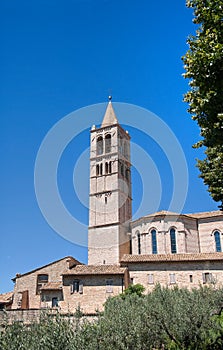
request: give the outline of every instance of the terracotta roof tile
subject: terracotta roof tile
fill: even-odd
[[[163,210],[161,210],[161,211],[146,215],[146,217],[160,216],[164,215],[168,215],[172,216],[171,215],[175,216],[179,216],[180,215],[179,213]]]
[[[62,282],[49,282],[45,284],[41,287],[41,290],[58,290],[62,289]]]
[[[192,217],[199,219],[202,218],[206,218],[219,216],[223,216],[223,211],[219,211],[221,210],[217,211],[203,212],[198,213],[186,214],[184,215]]]
[[[6,293],[0,294],[0,303],[8,303],[12,301],[13,296],[13,292],[8,292]]]
[[[47,264],[32,270],[22,274],[16,274],[16,276],[11,280],[15,282],[17,277],[18,278],[19,278],[30,274],[47,267],[51,265],[55,264],[63,260],[67,261],[68,262],[70,261],[71,266],[75,266],[77,264],[83,264],[71,256],[67,256],[63,258],[62,258]]]
[[[121,267],[118,265],[77,265],[77,266],[73,268],[68,271],[64,272],[63,275],[97,275],[116,274],[124,274],[126,270],[126,268]]]
[[[150,219],[152,220],[158,217],[163,216],[170,216],[175,217],[176,220],[181,217],[187,217],[195,219],[199,219],[206,218],[214,217],[223,216],[223,211],[217,210],[219,211],[202,212],[187,214],[171,212],[169,211],[163,210],[161,211],[146,215],[135,220],[131,222],[132,227],[133,226],[138,223],[138,222],[143,221],[146,219]]]
[[[186,253],[184,254],[162,254],[140,255],[133,255],[127,254],[122,257],[121,263],[133,263],[154,262],[172,262],[191,261],[206,261],[213,260],[211,261],[222,260],[223,262],[223,253],[202,253],[192,254]]]

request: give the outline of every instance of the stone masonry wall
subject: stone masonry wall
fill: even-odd
[[[223,279],[222,262],[218,261],[214,262],[191,262],[178,262],[162,263],[158,262],[142,263],[129,264],[130,277],[134,284],[139,283],[143,285],[146,289],[146,292],[150,291],[154,288],[155,284],[159,283],[163,286],[174,286],[176,285],[181,288],[181,287],[194,288],[204,284],[203,277],[203,273],[210,273],[212,276],[212,280],[213,284],[217,287],[223,286]]]
[[[48,274],[48,282],[58,282],[62,281],[62,276],[60,275],[68,269],[68,263],[66,258],[59,261],[42,268],[20,277],[17,277],[14,289],[14,297],[12,307],[12,309],[19,309],[21,306],[21,293],[28,290],[29,300],[29,308],[41,308],[41,301],[40,294],[37,294],[37,276],[41,274]]]
[[[220,218],[216,217],[216,218],[212,217],[211,218],[207,218],[199,219],[198,224],[199,230],[200,242],[201,252],[204,253],[214,252],[216,251],[214,235],[214,230],[219,231],[221,239],[221,247],[223,252],[223,222]]]
[[[72,294],[70,285],[76,277],[70,276],[64,277],[64,284],[63,289],[64,297],[64,301],[61,301],[59,305],[62,312],[74,312],[79,306],[82,312],[87,313],[94,313],[98,310],[103,310],[103,306],[105,302],[108,297],[112,297],[119,294],[124,290],[123,281],[123,276],[108,276],[104,275],[102,276],[85,276],[79,277],[83,284],[83,293],[81,294],[78,292]],[[113,286],[106,285],[107,280],[112,280]]]

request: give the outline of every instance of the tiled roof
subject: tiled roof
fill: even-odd
[[[71,265],[74,266],[77,264],[83,264],[71,256],[67,256],[65,257],[60,259],[47,264],[32,270],[22,274],[16,274],[16,276],[11,280],[15,282],[16,278],[19,278],[35,272],[42,269],[54,264],[55,264],[63,260],[66,260],[68,262],[70,260]]]
[[[218,211],[203,212],[187,214],[182,214],[163,210],[161,211],[146,215],[137,219],[133,221],[132,222],[133,225],[138,222],[142,221],[145,219],[151,219],[162,216],[173,216],[177,219],[179,217],[187,217],[195,219],[208,218],[214,217],[223,216],[223,211],[218,210]]]
[[[121,267],[118,265],[77,265],[77,266],[73,268],[68,271],[64,272],[63,275],[100,275],[119,274],[124,274],[126,270],[126,268]]]
[[[41,287],[41,290],[58,290],[62,289],[62,282],[49,282],[45,284]]]
[[[127,254],[122,257],[121,263],[134,263],[153,262],[166,262],[197,261],[214,261],[218,260],[223,261],[223,253],[200,253],[194,254],[186,253],[184,254],[161,254],[139,255],[133,255]]]
[[[14,292],[8,292],[6,293],[0,294],[0,303],[8,303],[12,301],[13,293]]]
[[[177,216],[181,215],[179,213],[163,210],[162,211],[156,212],[155,213],[146,215],[146,217],[160,216],[165,215],[170,215]]]
[[[150,214],[144,216],[137,219],[131,222],[133,223],[130,224],[134,224],[133,225],[138,222],[141,221],[143,221],[145,219],[149,219],[154,220],[152,219],[157,217],[164,216],[173,216],[177,218],[178,217],[184,214],[181,214],[177,213],[164,210]]]
[[[221,210],[217,211],[203,212],[198,213],[186,214],[184,215],[188,216],[193,217],[198,219],[203,218],[215,217],[219,216],[223,216],[223,211],[219,211]]]

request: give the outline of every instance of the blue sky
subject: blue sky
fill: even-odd
[[[187,90],[189,83],[182,78],[183,68],[181,57],[187,50],[186,37],[195,32],[195,26],[192,22],[192,11],[186,8],[184,0],[161,1],[105,0],[48,0],[28,1],[2,0],[0,6],[1,48],[0,65],[1,81],[0,85],[1,101],[0,107],[1,123],[1,241],[0,268],[0,293],[13,289],[12,279],[18,271],[22,273],[67,255],[71,255],[83,262],[87,262],[87,248],[76,245],[64,239],[49,226],[39,209],[34,188],[34,169],[37,153],[42,141],[49,130],[66,115],[82,107],[107,101],[107,96],[112,93],[114,102],[122,102],[143,107],[153,112],[165,122],[177,137],[186,157],[189,173],[189,184],[188,193],[183,212],[193,212],[211,210],[216,210],[217,206],[210,198],[195,166],[195,158],[203,156],[201,150],[192,150],[191,145],[199,139],[199,129],[187,112],[187,105],[182,102],[183,95]],[[88,222],[88,214],[75,197],[75,192],[72,186],[73,167],[81,152],[89,146],[88,130],[86,128],[69,146],[60,161],[58,173],[59,183],[64,203],[69,210],[75,212],[79,219],[87,226]],[[160,164],[159,149],[151,146],[144,132],[129,128],[133,142],[139,143],[152,158],[160,172],[166,175],[162,178],[164,194],[158,209],[167,209],[169,185],[172,189],[167,162]],[[134,212],[136,211],[143,190],[140,184],[140,176],[135,168],[133,179]],[[85,176],[80,186],[86,197],[88,190],[87,177]],[[122,116],[118,114],[118,119],[122,123]],[[103,117],[103,107],[99,119]]]

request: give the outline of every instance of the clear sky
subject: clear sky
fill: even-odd
[[[64,1],[54,0],[1,0],[0,8],[1,53],[0,57],[1,95],[0,111],[1,119],[1,241],[0,264],[0,292],[12,291],[13,285],[11,280],[17,272],[22,273],[68,255],[72,255],[83,262],[87,263],[87,249],[68,241],[55,232],[48,224],[41,212],[36,198],[34,186],[34,167],[39,148],[47,132],[59,121],[68,114],[80,108],[107,101],[107,96],[112,93],[114,102],[121,102],[140,106],[153,112],[167,124],[179,141],[186,157],[189,174],[189,186],[183,212],[191,212],[217,210],[217,205],[210,198],[195,166],[195,158],[201,156],[203,152],[190,148],[199,138],[199,129],[187,112],[187,106],[182,100],[189,83],[182,78],[183,64],[180,57],[187,51],[186,37],[195,32],[195,26],[192,22],[192,11],[186,8],[184,0],[158,1],[138,0],[68,0]],[[58,173],[58,182],[64,204],[87,228],[88,222],[88,211],[76,198],[73,186],[73,173],[75,162],[89,145],[89,129],[82,130],[77,118],[75,127],[82,132],[70,144],[60,161]],[[160,160],[159,149],[155,147],[150,147],[147,135],[143,134],[143,125],[137,130],[126,124],[134,142],[140,145],[149,155],[157,167],[162,183],[162,196],[158,209],[168,209],[169,187],[173,188],[168,164]],[[143,192],[139,171],[136,166],[133,172],[133,208],[136,213]],[[79,189],[80,196],[88,197],[88,172],[76,184]],[[99,109],[98,121],[103,118],[104,104]],[[122,115],[117,114],[118,119],[122,124]],[[87,155],[83,159],[88,168]],[[137,159],[143,164],[144,160],[142,156]],[[149,214],[150,208],[143,213]],[[148,170],[147,180],[150,181]]]

